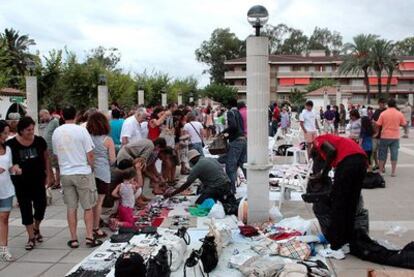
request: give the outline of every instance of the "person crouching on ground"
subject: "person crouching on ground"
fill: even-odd
[[[353,232],[356,211],[361,192],[362,184],[366,173],[367,165],[367,157],[364,151],[356,142],[351,139],[328,134],[316,137],[313,143],[312,156],[316,159],[324,161],[323,169],[319,172],[314,172],[313,178],[323,178],[327,176],[331,168],[335,168],[335,172],[331,195],[331,199],[332,205],[330,213],[330,223],[325,235],[331,246],[331,250],[339,250],[342,246],[351,241]]]
[[[171,192],[167,192],[163,197],[168,198],[174,196],[182,192],[191,186],[191,185],[197,178],[202,182],[200,195],[196,201],[196,204],[201,204],[205,199],[210,198],[225,203],[234,200],[234,195],[231,191],[231,186],[229,178],[223,170],[221,164],[216,159],[203,157],[197,152],[199,151],[193,149],[189,151],[188,156],[189,161],[192,168],[186,182],[179,188]]]
[[[135,222],[133,214],[135,205],[135,200],[142,192],[142,188],[138,186],[135,179],[137,175],[137,171],[132,167],[122,170],[118,169],[120,178],[124,181],[116,187],[112,193],[112,196],[121,200],[118,207],[118,219],[112,218],[111,217],[109,227],[110,225],[111,230],[116,231],[120,227],[133,227]]]

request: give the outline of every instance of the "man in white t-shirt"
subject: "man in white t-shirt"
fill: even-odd
[[[123,146],[130,142],[139,140],[140,139],[147,138],[148,130],[148,126],[145,121],[146,121],[147,115],[145,108],[139,108],[134,115],[127,118],[124,122],[121,131],[120,139]]]
[[[187,115],[187,122],[184,126],[183,129],[190,137],[190,142],[189,149],[193,149],[197,150],[200,154],[202,156],[204,156],[203,150],[203,146],[204,128],[202,124],[200,122],[196,121],[195,115],[191,112],[190,111]]]
[[[63,190],[63,198],[67,208],[67,217],[71,239],[66,244],[71,248],[79,248],[79,243],[77,233],[77,210],[79,201],[84,211],[84,218],[86,229],[86,246],[93,247],[99,246],[103,242],[94,238],[93,229],[93,213],[92,209],[96,204],[98,196],[94,177],[92,171],[94,160],[93,150],[94,145],[88,131],[84,128],[75,124],[76,109],[73,107],[68,107],[63,110],[63,116],[65,120],[65,124],[55,129],[52,138],[53,152],[57,157],[59,165],[61,177],[61,182]]]
[[[299,117],[300,125],[304,133],[304,137],[306,142],[308,145],[308,154],[310,154],[310,146],[313,142],[317,135],[317,131],[320,129],[318,123],[316,114],[313,111],[313,102],[309,99],[305,104],[305,108],[301,113]]]

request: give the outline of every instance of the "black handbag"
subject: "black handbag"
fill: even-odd
[[[177,236],[183,239],[187,246],[188,245],[191,243],[191,238],[187,231],[187,228],[183,226],[184,227],[179,228],[175,234]]]
[[[227,140],[223,134],[219,134],[221,135],[216,136],[211,143],[208,148],[210,154],[215,155],[219,155],[224,154],[228,152],[228,144]]]
[[[217,246],[215,242],[215,237],[213,236],[207,236],[203,239],[203,243],[201,249],[201,253],[200,257],[203,266],[204,272],[209,273],[215,269],[218,263],[218,257]]]
[[[172,259],[172,255],[171,251],[167,250],[166,246],[164,244],[154,257],[150,257],[147,263],[147,273],[146,277],[169,277],[171,273],[171,269],[170,268]]]

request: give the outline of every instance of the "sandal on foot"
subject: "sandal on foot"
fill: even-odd
[[[33,247],[34,249],[36,243],[36,239],[34,238],[30,239],[29,239],[25,246],[25,250],[29,250],[27,251],[33,250]]]
[[[90,248],[92,248],[102,245],[103,243],[102,241],[94,238],[87,238],[89,237],[85,238],[86,242],[86,246]]]
[[[103,238],[107,237],[107,233],[102,230],[98,228],[97,228],[93,230],[94,237],[97,238]]]
[[[67,242],[67,246],[68,246],[73,249],[78,248],[79,246],[79,241],[77,240],[70,240]]]
[[[36,229],[34,229],[34,233],[36,241],[40,243],[44,242],[43,241],[43,237],[40,233],[40,230]]]

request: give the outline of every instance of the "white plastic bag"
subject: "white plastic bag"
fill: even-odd
[[[222,252],[223,248],[223,243],[222,239],[221,234],[216,225],[215,224],[214,218],[212,218],[210,223],[207,223],[208,227],[209,225],[209,230],[207,234],[207,236],[214,236],[217,249],[218,256],[220,256]]]
[[[282,220],[283,219],[283,215],[280,211],[278,207],[274,206],[269,209],[269,216],[270,220],[275,221],[273,222],[278,222]]]
[[[222,223],[215,223],[216,229],[219,231],[223,247],[225,247],[232,243],[233,242],[232,235],[232,231],[230,227],[226,224]]]
[[[171,267],[170,267],[173,272],[178,270],[183,262],[184,257],[187,250],[187,246],[184,240],[184,239],[181,238],[173,234],[166,232],[159,238],[158,243],[160,246],[165,245],[168,250],[171,251],[172,260],[171,263]]]
[[[221,202],[219,201],[217,201],[213,206],[210,211],[208,215],[209,218],[223,219],[225,217],[225,213],[224,208]]]
[[[293,229],[302,233],[303,234],[308,233],[312,225],[310,220],[306,220],[300,217],[301,216],[298,216],[294,217],[286,218],[277,223],[276,226],[281,227],[292,229]]]

